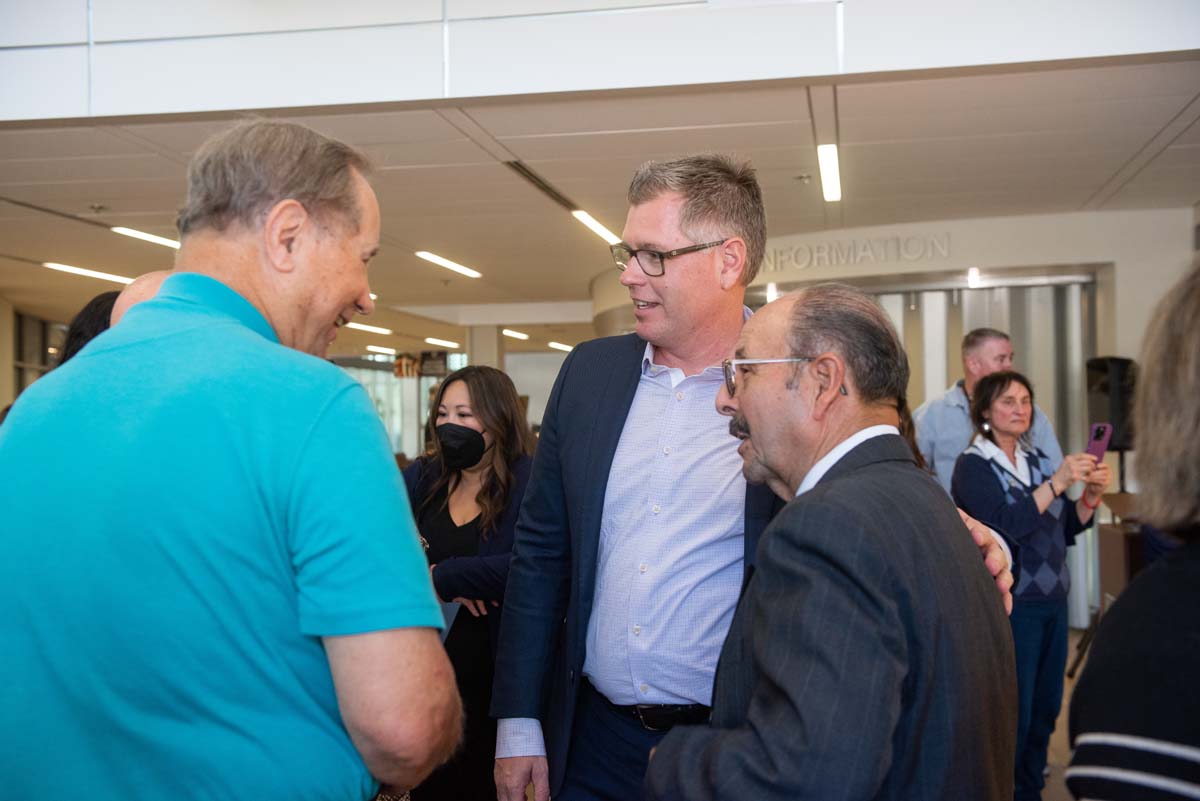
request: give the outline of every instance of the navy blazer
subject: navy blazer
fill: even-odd
[[[459,597],[503,603],[517,518],[529,479],[532,462],[530,456],[521,456],[511,466],[513,480],[508,503],[494,530],[481,540],[478,556],[449,558],[438,563],[432,579],[439,597],[447,600]],[[403,473],[414,517],[419,519],[419,511],[442,472],[441,463],[430,457],[421,457],[409,465]],[[494,612],[488,615],[494,655],[499,632],[500,613]]]
[[[762,536],[756,569],[741,598],[717,666],[711,727],[676,726],[661,742],[646,774],[647,801],[681,801],[827,799],[954,801],[1009,801],[1012,797],[1017,705],[1013,643],[1001,598],[949,498],[933,477],[917,468],[908,444],[897,435],[867,439],[839,460],[810,491],[788,503]]]
[[[518,521],[498,651],[491,714],[497,718],[540,718],[545,734],[552,796],[561,789],[584,659],[587,627],[593,605],[601,520],[609,471],[639,382],[646,342],[633,334],[584,342],[565,359],[548,401],[528,489]],[[776,498],[765,486],[748,486],[745,511],[746,563],[752,564],[758,537],[778,507]]]

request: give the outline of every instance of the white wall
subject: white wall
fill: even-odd
[[[508,353],[505,357],[505,370],[512,379],[519,395],[529,395],[528,420],[531,424],[540,424],[553,385],[567,353]]]
[[[139,0],[92,0],[90,17],[87,0],[6,0],[0,4],[0,119],[39,119],[378,102],[754,80],[1051,60],[1185,50],[1200,47],[1200,4],[1192,0],[1008,0],[969,4],[956,0],[845,0],[840,22],[835,0],[709,0],[708,4],[678,0],[348,0],[339,3],[220,0],[178,4]]]

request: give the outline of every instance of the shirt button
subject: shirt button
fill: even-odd
[[[640,635],[641,628],[640,625],[635,625],[633,628],[633,632],[636,636]]]
[[[655,504],[652,508],[652,510],[654,514],[658,514],[661,512],[661,508],[659,505]]]
[[[684,399],[684,394],[681,392],[677,392],[675,398],[679,401],[685,400]]]
[[[671,447],[669,446],[664,446],[663,450],[664,454],[670,454],[671,452]]]
[[[647,570],[647,565],[642,563],[639,567],[639,572],[644,574]]]
[[[649,688],[648,684],[644,683],[643,683],[639,685],[639,690],[643,693],[647,693],[649,689]]]

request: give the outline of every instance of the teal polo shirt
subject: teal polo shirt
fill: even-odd
[[[440,627],[442,621],[400,476],[378,415],[361,386],[328,362],[281,346],[264,317],[240,295],[216,280],[190,272],[169,278],[156,298],[133,308],[121,322],[24,392],[0,430],[0,795],[12,798],[105,801],[209,799],[367,799],[377,788],[343,726],[321,637],[404,627]]]

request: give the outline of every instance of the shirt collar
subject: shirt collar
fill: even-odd
[[[1016,464],[1010,461],[1007,455],[999,446],[983,435],[976,434],[973,439],[971,445],[976,448],[985,458],[997,462],[1014,474],[1020,474],[1020,463],[1027,461],[1027,452],[1018,441],[1015,452]]]
[[[658,364],[654,361],[655,353],[654,347],[651,343],[647,342],[642,361],[642,375],[655,375],[668,370],[677,369]],[[748,306],[743,306],[743,325],[753,314],[753,312]],[[719,372],[723,371],[720,363],[705,368],[704,374],[709,374],[714,370]]]
[[[897,426],[887,425],[875,425],[860,430],[841,442],[815,463],[804,477],[800,486],[796,492],[797,497],[812,489],[837,462],[857,446],[870,439],[886,435],[900,435]]]
[[[204,307],[216,313],[227,315],[272,342],[279,343],[277,334],[259,310],[252,305],[245,297],[227,285],[212,277],[198,273],[186,272],[173,274],[166,279],[155,298],[175,300]]]

